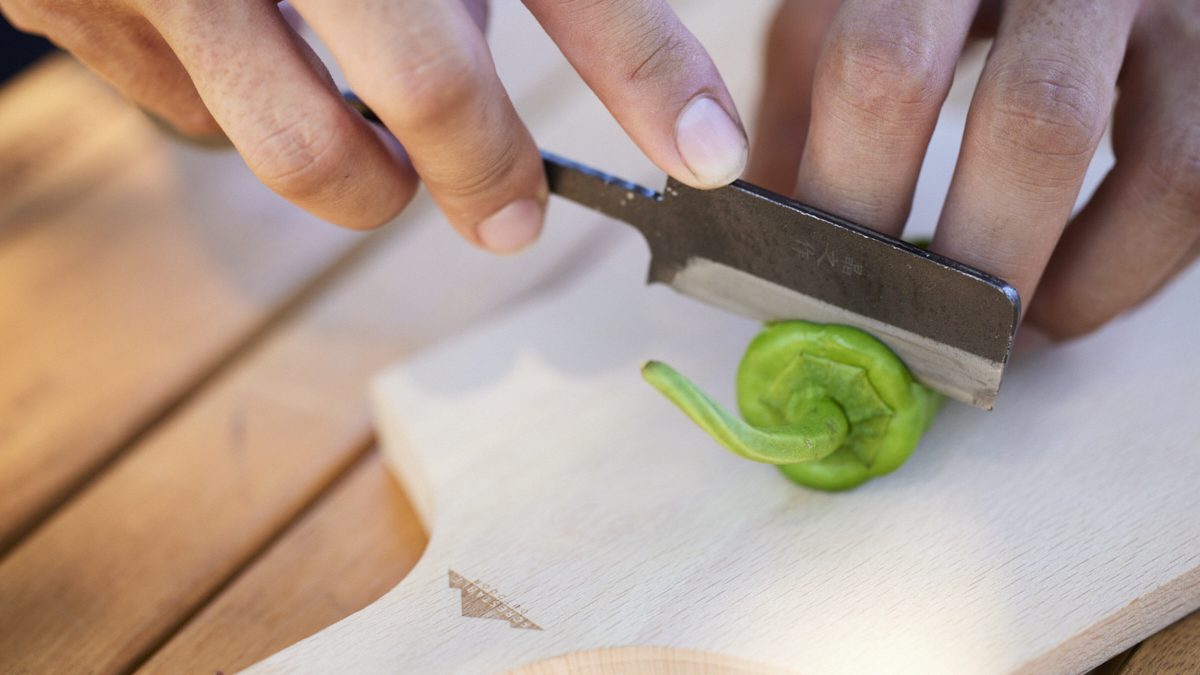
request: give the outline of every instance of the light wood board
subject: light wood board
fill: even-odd
[[[407,579],[374,605],[265,662],[259,671],[466,672],[497,670],[575,653],[575,663],[635,663],[640,652],[594,652],[606,648],[665,648],[705,663],[753,663],[810,672],[1071,672],[1093,666],[1200,605],[1200,518],[1186,517],[1200,512],[1200,417],[1192,397],[1200,366],[1194,351],[1200,271],[1194,271],[1151,304],[1089,339],[1026,356],[1011,367],[1000,404],[992,414],[949,404],[909,464],[895,474],[847,494],[829,495],[799,489],[767,467],[740,460],[717,447],[639,379],[638,364],[646,358],[665,358],[727,400],[736,360],[757,326],[639,282],[646,254],[632,235],[604,267],[570,288],[388,373],[379,380],[375,400],[384,443],[432,536],[427,552]],[[520,629],[521,621],[471,618],[480,609],[450,586],[455,574],[480,584],[539,628]]]
[[[340,270],[243,346],[177,409],[155,420],[150,433],[130,440],[118,460],[0,560],[0,671],[52,671],[126,672],[144,661],[246,566],[370,446],[372,432],[367,417],[366,384],[380,368],[577,274],[585,273],[622,231],[593,217],[550,227],[536,248],[517,258],[499,258],[466,245],[422,197],[366,253],[339,265]],[[648,165],[544,35],[522,42],[524,65],[508,62],[510,91],[543,142],[560,151],[593,159],[637,180],[645,177]],[[235,156],[192,155],[179,169],[198,178],[188,203],[226,183],[206,183],[223,168],[233,182]],[[245,229],[265,203],[249,195],[265,191],[242,172],[221,231]],[[532,35],[533,21],[521,5],[497,6],[496,29]],[[170,294],[158,292],[140,311],[204,321],[208,302],[180,308],[162,306]],[[111,320],[90,337],[119,345],[125,324]],[[83,377],[78,389],[102,398],[101,384]],[[153,275],[140,282],[148,288],[176,289]],[[140,183],[132,178],[126,199],[136,203]],[[691,3],[711,17],[720,16],[713,6]],[[747,71],[756,54],[737,54]],[[115,292],[103,279],[91,278],[97,288]],[[278,246],[291,245],[286,233],[277,233]],[[337,239],[348,234],[323,226]],[[123,223],[103,218],[109,228]]]
[[[37,587],[46,606],[34,618],[26,605],[7,604],[0,671],[58,672],[67,669],[126,672],[145,656],[107,661],[95,657],[115,652],[131,637],[152,649],[176,631],[141,669],[148,672],[234,672],[372,602],[405,575],[424,547],[424,536],[374,453],[352,463],[340,479],[324,474],[285,500],[248,499],[242,486],[289,474],[313,475],[311,455],[298,456],[298,443],[326,437],[322,430],[348,412],[280,414],[268,396],[246,396],[242,387],[205,386],[215,368],[248,369],[257,381],[280,375],[279,387],[320,389],[329,400],[358,399],[362,381],[344,377],[333,384],[305,364],[329,362],[331,353],[353,348],[351,333],[330,344],[311,341],[269,370],[262,367],[266,349],[242,360],[236,354],[311,326],[291,319],[270,327],[281,305],[292,318],[307,314],[312,290],[338,278],[308,281],[359,237],[289,218],[287,207],[253,184],[235,156],[184,152],[170,171],[159,140],[140,117],[66,57],[48,60],[28,77],[1,89],[0,165],[0,247],[41,239],[37,264],[3,265],[8,302],[0,303],[0,327],[37,326],[31,318],[79,314],[103,318],[107,309],[94,298],[118,298],[141,283],[138,321],[95,321],[82,332],[56,321],[42,348],[78,358],[123,336],[130,358],[110,361],[104,377],[83,377],[76,387],[53,389],[51,397],[103,395],[76,409],[83,417],[60,414],[37,418],[76,432],[74,441],[44,433],[42,437],[76,453],[128,451],[141,471],[88,469],[89,490],[52,493],[54,500],[85,499],[83,504],[43,523],[56,529],[73,520],[72,534],[39,540],[40,563],[32,557],[0,583],[6,589]],[[181,249],[162,245],[167,234],[186,242],[239,232],[273,251],[256,269],[269,278],[303,279],[304,299],[288,286],[246,279],[248,256],[228,267],[229,256],[209,256],[212,279],[232,270],[235,289],[254,289],[253,331],[240,328],[220,349],[222,356],[187,368],[188,378],[161,388],[165,352],[185,363],[197,353],[174,340],[147,350],[137,336],[191,312],[190,292],[212,286],[210,281],[166,279],[201,267],[146,264],[145,250],[166,251],[165,259],[179,260]],[[562,145],[540,122],[555,116],[559,101],[583,95],[553,50],[501,39],[497,63],[527,119],[557,149],[636,178],[639,164],[626,167],[586,144]],[[744,113],[751,112],[744,88],[755,84],[743,66],[757,61],[746,46],[756,30],[740,6],[738,26],[728,26],[728,12],[709,0],[677,5],[733,82]],[[1141,645],[1129,663],[1137,672],[1191,672],[1197,668],[1196,613]],[[200,415],[214,424],[185,443],[148,441],[210,400],[238,397],[236,416]],[[135,433],[78,433],[88,420],[147,419],[141,407],[165,391],[186,392],[182,401]],[[403,323],[382,274],[378,284],[351,284],[333,294]],[[276,276],[312,236],[328,238],[330,257],[299,256],[311,266],[288,277]],[[522,7],[502,3],[495,8],[496,35],[538,36],[511,19],[527,20]],[[428,258],[463,249],[440,221],[423,228],[449,236],[413,244]],[[37,437],[24,398],[0,396],[0,418],[19,414],[23,438]],[[337,263],[343,272],[374,258],[373,267],[406,269],[413,259],[383,255]],[[274,510],[274,529],[258,527],[249,545],[229,546],[261,512]],[[138,399],[111,396],[112,377],[143,377]],[[189,529],[189,512],[244,525],[240,528]],[[345,457],[361,453],[367,429],[336,438]],[[420,323],[418,342],[437,339],[450,325]],[[164,590],[199,589],[200,600],[183,602]],[[103,500],[87,498],[110,479],[116,483]],[[615,130],[591,141],[597,147],[621,140]],[[61,297],[46,309],[47,283],[50,278]],[[99,257],[76,254],[98,244],[112,250]],[[201,473],[186,458],[193,453],[209,458]],[[137,561],[167,551],[153,571]],[[277,451],[273,461],[247,461],[246,455]],[[188,345],[212,338],[208,332],[192,330]],[[155,513],[131,529],[128,514]],[[148,214],[148,223],[130,223],[130,214]],[[523,257],[509,263],[528,271],[531,262]],[[144,478],[179,477],[168,486]],[[119,231],[121,237],[96,239],[93,234]],[[205,301],[205,313],[229,307]],[[535,96],[526,96],[524,82],[536,83]],[[190,189],[177,190],[174,169]],[[51,644],[30,635],[57,635]],[[238,199],[216,202],[212,197],[232,194]],[[218,212],[194,210],[205,205],[221,207]],[[583,225],[567,219],[551,227]],[[62,293],[69,286],[95,291]],[[390,283],[403,289],[407,275]],[[373,244],[392,247],[394,237]],[[99,510],[101,518],[79,518]]]
[[[386,375],[377,389],[378,420],[395,467],[431,532],[430,548],[411,575],[375,605],[262,664],[263,671],[482,671],[527,665],[533,672],[658,670],[740,672],[775,667],[811,672],[1074,672],[1093,666],[1200,605],[1200,500],[1193,485],[1200,476],[1200,427],[1187,394],[1200,369],[1191,349],[1200,279],[1196,271],[1154,303],[1090,339],[1017,359],[998,410],[990,414],[950,405],[912,462],[898,474],[847,495],[820,495],[793,487],[769,469],[729,457],[638,379],[638,364],[649,357],[669,360],[728,402],[735,363],[756,327],[658,289],[642,289],[645,249],[631,234],[605,267],[566,291]],[[948,182],[973,78],[969,67],[955,86],[931,144],[908,231],[928,233]],[[504,600],[540,631],[468,616],[489,610],[481,601]],[[1085,183],[1085,198],[1113,160],[1104,146]]]

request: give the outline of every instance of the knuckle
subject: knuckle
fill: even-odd
[[[512,139],[504,139],[500,147],[492,151],[484,153],[488,160],[467,163],[453,168],[433,178],[441,194],[459,202],[481,197],[495,192],[513,184],[515,179],[522,174],[518,171],[521,154]]]
[[[608,2],[593,0],[565,0],[560,6],[576,20],[582,30],[600,37],[603,44],[612,45],[614,69],[627,82],[633,84],[663,80],[677,75],[691,64],[702,63],[705,57],[697,51],[675,16],[665,4],[633,2]]]
[[[837,100],[869,116],[888,121],[908,121],[926,116],[940,106],[944,80],[936,43],[929,38],[912,31],[892,31],[860,30],[833,34],[822,61],[829,78],[823,78],[823,84],[831,87]]]
[[[622,41],[625,45],[619,59],[624,65],[625,78],[628,82],[635,83],[660,80],[679,72],[683,67],[684,61],[690,59],[690,45],[674,30],[663,30],[664,20],[652,12],[629,16],[620,22]]]
[[[371,77],[355,88],[371,99],[372,107],[384,114],[388,121],[397,124],[402,128],[421,128],[436,127],[452,118],[455,113],[469,109],[479,100],[481,84],[479,74],[478,57],[466,51],[454,50],[442,50],[426,54],[417,53],[391,71],[386,78]]]
[[[340,166],[340,158],[337,153],[336,133],[331,133],[337,121],[328,115],[306,114],[283,124],[252,143],[244,153],[251,168],[261,180],[284,197],[295,200],[308,198],[318,193],[337,177]]]
[[[1046,60],[996,69],[986,86],[988,94],[987,123],[989,138],[1000,146],[1024,156],[1046,159],[1060,159],[1072,165],[1088,161],[1104,130],[1111,94],[1104,91],[1103,78],[1082,66],[1066,62]]]
[[[626,60],[626,80],[632,83],[661,80],[664,76],[679,72],[681,63],[681,53],[686,46],[675,34],[654,31],[641,39],[634,42],[630,48]]]

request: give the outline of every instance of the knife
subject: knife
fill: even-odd
[[[983,409],[993,409],[1021,313],[1018,293],[1010,284],[983,272],[740,180],[722,188],[697,190],[669,178],[661,193],[548,152],[541,152],[551,192],[633,226],[646,238],[651,254],[648,283],[662,283],[703,302],[764,322],[798,319],[855,326],[882,340],[903,360],[918,381],[950,397]],[[353,92],[342,92],[347,103],[372,123],[382,122]]]
[[[722,188],[697,190],[668,177],[664,191],[658,192],[547,152],[542,153],[551,192],[633,226],[646,238],[651,254],[649,283],[665,283],[681,293],[726,310],[766,322],[794,319],[851,325],[871,333],[890,347],[907,365],[919,382],[956,399],[990,411],[996,400],[1020,316],[1018,292],[1011,285],[991,275],[740,180]]]

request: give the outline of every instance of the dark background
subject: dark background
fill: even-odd
[[[0,83],[4,82],[41,56],[54,48],[50,43],[41,38],[22,33],[11,27],[5,18],[0,14]]]

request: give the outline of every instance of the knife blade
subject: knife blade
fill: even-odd
[[[878,337],[904,361],[918,381],[954,399],[988,410],[994,407],[1021,313],[1017,290],[999,278],[740,180],[721,188],[697,191],[669,177],[661,193],[543,150],[542,155],[551,192],[633,226],[645,237],[652,255],[647,283],[662,283],[703,302],[765,322],[798,319],[855,326]],[[352,92],[343,91],[344,100],[370,122],[382,123],[372,110]]]
[[[1017,290],[999,278],[740,180],[721,188],[700,191],[668,178],[662,193],[548,152],[542,153],[551,192],[633,226],[647,241],[651,255],[648,283],[663,283],[688,296],[735,313],[766,322],[795,319],[851,325],[875,335],[900,356],[920,382],[955,399],[989,411],[995,404],[1021,312]]]

